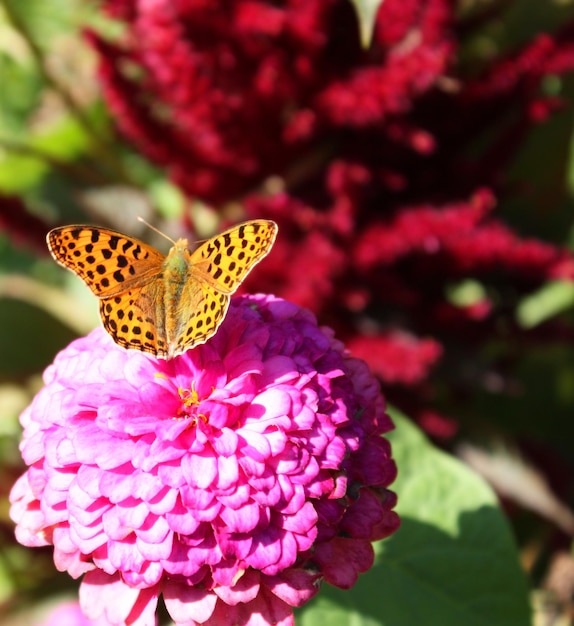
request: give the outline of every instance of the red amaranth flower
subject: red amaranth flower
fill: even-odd
[[[113,44],[90,32],[89,39],[100,55],[100,76],[105,96],[122,132],[152,159],[168,168],[173,179],[187,192],[214,203],[244,191],[266,175],[280,173],[312,143],[331,138],[347,126],[362,128],[410,111],[414,99],[429,89],[447,68],[454,54],[454,40],[451,34],[452,12],[448,0],[427,0],[423,6],[416,0],[399,5],[393,0],[382,4],[372,53],[368,54],[360,48],[352,6],[339,0],[289,0],[279,3],[245,0],[231,3],[219,0],[208,5],[196,0],[187,0],[176,5],[165,0],[150,3],[139,0],[109,0],[104,3],[109,12],[128,20],[127,36],[120,42]],[[143,72],[143,80],[135,82],[129,68],[137,65]],[[169,114],[158,115],[157,106]],[[399,29],[396,17],[404,16]]]
[[[101,57],[100,75],[108,105],[116,113],[121,131],[151,158],[168,167],[174,180],[188,192],[215,200],[243,190],[263,172],[276,172],[294,153],[289,149],[277,151],[277,143],[289,137],[298,144],[315,126],[307,110],[292,111],[292,102],[307,100],[321,76],[327,44],[324,27],[336,2],[332,0],[313,0],[303,3],[293,0],[283,7],[245,1],[230,3],[220,0],[209,5],[189,0],[175,4],[161,0],[153,3],[133,2],[130,11],[122,10],[122,15],[128,15],[132,26],[121,44],[113,45],[92,33],[88,36]],[[135,83],[124,69],[135,64],[144,70],[144,82]],[[158,117],[153,105],[158,102],[174,115],[170,118]],[[117,2],[104,3],[113,12]]]
[[[0,195],[0,232],[5,232],[15,244],[27,246],[44,255],[46,254],[45,235],[48,225],[43,221],[29,212],[24,203],[19,197],[15,196]]]
[[[356,356],[365,360],[369,360],[374,373],[391,383],[398,382],[407,385],[419,383],[428,377],[428,372],[440,358],[442,351],[440,345],[432,339],[416,340],[411,336],[390,335],[368,336],[358,336],[350,341],[349,348]]]
[[[349,356],[328,330],[319,328],[310,312],[273,297],[253,296],[235,299],[218,333],[207,343],[167,362],[117,347],[101,329],[65,348],[45,373],[45,385],[22,416],[24,431],[22,454],[29,468],[12,489],[12,514],[19,542],[31,546],[54,545],[55,565],[75,577],[84,575],[79,595],[84,612],[93,620],[103,614],[111,624],[151,624],[160,593],[176,624],[280,623],[293,624],[292,606],[300,606],[316,594],[321,579],[347,589],[374,562],[371,542],[393,533],[398,525],[394,494],[386,489],[396,475],[388,442],[380,436],[392,427],[376,382],[363,362]]]

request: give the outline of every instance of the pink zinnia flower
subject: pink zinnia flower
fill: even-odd
[[[75,577],[84,576],[80,589],[81,608],[92,620],[103,615],[112,624],[152,625],[160,593],[175,624],[293,624],[292,606],[300,606],[315,594],[322,580],[347,589],[374,562],[371,541],[387,536],[398,528],[394,494],[386,489],[396,475],[388,441],[379,436],[392,428],[377,383],[363,362],[348,355],[329,330],[319,328],[312,313],[274,297],[248,296],[235,299],[218,333],[207,343],[168,362],[116,346],[100,329],[66,347],[45,372],[45,386],[20,418],[24,427],[22,454],[29,468],[12,489],[11,500],[18,541],[28,546],[54,545],[55,565]]]

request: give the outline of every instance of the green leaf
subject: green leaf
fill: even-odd
[[[53,359],[54,355],[77,336],[74,332],[43,310],[26,302],[8,297],[0,297],[0,353],[3,357],[0,361],[0,377],[4,380],[16,379],[42,371]]]
[[[398,511],[403,522],[399,531],[377,545],[377,558],[374,566],[351,591],[342,591],[325,585],[316,599],[301,611],[298,623],[304,626],[325,623],[335,626],[351,624],[359,626],[410,626],[421,624],[428,626],[524,626],[529,624],[528,593],[525,577],[519,565],[517,553],[508,525],[493,493],[483,480],[456,459],[438,450],[405,418],[393,411],[396,429],[390,437],[399,473],[393,488],[399,496]]]
[[[47,164],[36,158],[18,155],[9,156],[4,159],[0,159],[0,192],[8,194],[18,194],[24,192],[39,182],[42,177],[46,172],[48,168]]]
[[[36,108],[40,100],[43,82],[36,68],[31,64],[17,61],[0,49],[0,83],[8,87],[3,89],[0,98],[0,131],[2,138],[9,138],[25,131],[25,126],[29,116]]]
[[[180,218],[183,214],[185,203],[184,197],[180,189],[176,185],[165,179],[159,178],[150,182],[147,190],[154,205],[162,216],[171,217],[175,219]]]
[[[7,151],[5,157],[0,159],[0,191],[7,194],[16,194],[23,193],[39,183],[53,166],[52,160],[57,159],[63,162],[70,162],[88,150],[90,146],[89,139],[81,125],[73,116],[66,116],[54,123],[49,129],[30,138],[26,144],[22,146],[22,153],[11,152]]]
[[[573,307],[574,301],[574,284],[564,281],[553,281],[543,286],[537,291],[522,299],[517,309],[517,319],[520,325],[524,328],[531,328]]]
[[[361,42],[364,48],[368,48],[370,46],[373,35],[375,22],[378,11],[385,0],[351,0],[357,14],[359,23]]]
[[[483,285],[479,282],[472,279],[468,279],[460,282],[458,284],[450,285],[447,290],[447,298],[454,306],[461,307],[470,306],[482,300],[486,297],[486,291]]]
[[[51,0],[47,2],[43,0],[3,0],[4,7],[11,20],[23,26],[34,42],[44,47],[49,45],[55,36],[74,30],[84,18],[89,10],[78,0]]]

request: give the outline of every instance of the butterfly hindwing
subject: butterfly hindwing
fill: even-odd
[[[169,347],[166,335],[164,300],[164,286],[162,281],[156,281],[139,288],[133,288],[111,297],[100,300],[100,315],[104,327],[118,345],[128,349],[137,349],[164,358],[168,356]]]
[[[218,291],[205,282],[195,282],[189,281],[185,284],[181,300],[192,305],[185,307],[186,312],[179,315],[179,323],[173,341],[173,352],[170,356],[178,355],[195,346],[204,343],[214,334],[226,315],[230,300],[229,296]]]

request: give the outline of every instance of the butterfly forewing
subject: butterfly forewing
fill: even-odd
[[[75,272],[98,297],[106,297],[124,292],[131,287],[143,284],[161,271],[161,265],[165,257],[160,252],[138,240],[108,229],[77,225],[73,225],[54,229],[48,233],[47,241],[50,251],[57,262]]]
[[[254,220],[236,226],[205,242],[191,254],[190,273],[192,280],[195,276],[206,281],[219,292],[227,294],[233,294],[241,283],[256,264],[268,254],[275,240],[277,232],[277,226],[273,221],[265,220]]]

